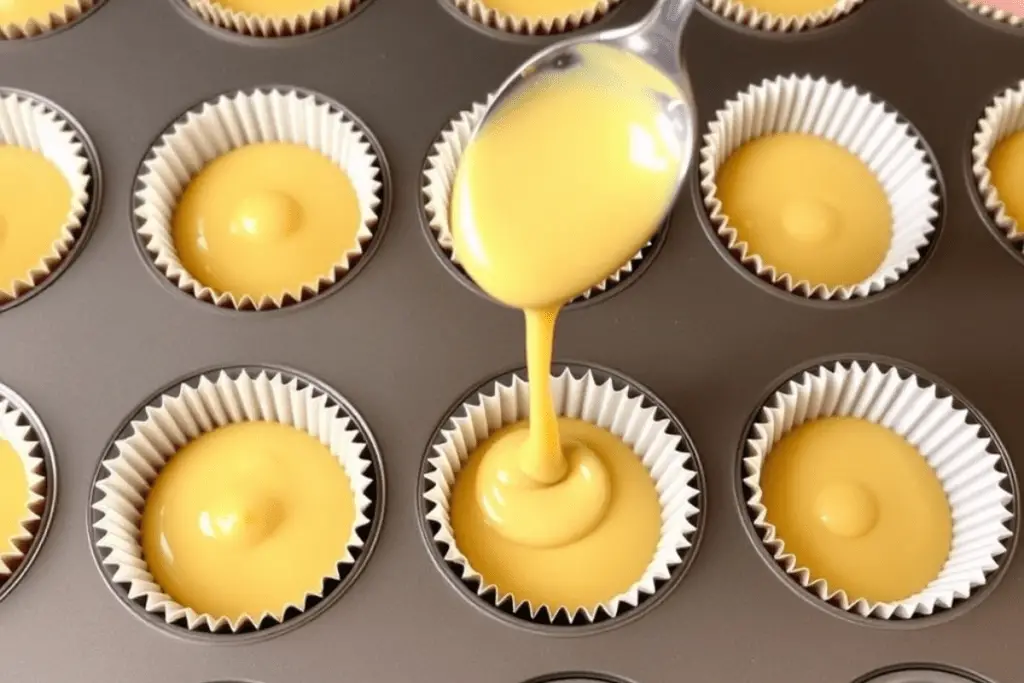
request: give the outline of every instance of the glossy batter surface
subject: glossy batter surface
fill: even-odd
[[[989,166],[992,176],[992,182],[998,193],[1000,199],[1005,205],[1007,214],[1018,223],[1018,231],[1024,221],[1024,132],[1018,132],[1009,136],[996,145],[989,158]]]
[[[50,15],[54,14],[63,17],[66,4],[65,0],[0,0],[0,25],[12,24],[21,26],[32,20],[47,23]]]
[[[348,477],[338,459],[319,440],[293,427],[268,421],[231,424],[200,436],[175,454],[158,476],[146,500],[142,521],[143,553],[149,568],[160,587],[178,602],[201,613],[234,620],[245,614],[254,617],[267,613],[280,616],[288,604],[302,605],[307,593],[319,593],[324,578],[334,573],[335,566],[344,556],[355,518],[355,502]]]
[[[653,481],[633,454],[624,450],[638,470],[615,464],[621,458],[613,445],[592,434],[574,438],[584,427],[557,418],[551,395],[550,376],[556,318],[564,303],[610,276],[648,241],[656,230],[675,189],[683,151],[667,128],[654,93],[671,93],[672,84],[635,57],[600,46],[584,46],[566,67],[546,67],[501,104],[465,151],[456,174],[452,200],[453,247],[470,276],[493,298],[525,312],[531,419],[493,445],[491,457],[459,474],[463,499],[479,488],[477,504],[464,503],[460,511],[462,536],[471,545],[499,538],[492,550],[466,552],[472,564],[497,585],[523,599],[567,606],[592,605],[615,595],[640,578],[651,557],[661,528],[656,494],[653,498],[653,514],[629,520],[637,542],[620,546],[625,556],[613,561],[599,556],[597,549],[618,541],[618,522],[607,522],[615,505],[652,511],[640,497],[653,493]],[[620,87],[626,78],[638,88],[630,90]],[[596,562],[575,565],[587,557]]]
[[[741,0],[740,4],[759,11],[776,15],[787,16],[807,15],[834,9],[838,0]]]
[[[361,217],[356,192],[346,173],[321,153],[302,145],[282,143],[261,143],[238,148],[212,161],[188,184],[173,215],[173,239],[182,264],[199,282],[219,292],[229,292],[238,299],[247,295],[257,302],[264,297],[276,298],[288,293],[298,298],[304,285],[315,284],[318,278],[329,275],[348,250],[356,246]]]
[[[49,255],[60,238],[62,229],[66,223],[71,209],[72,192],[69,184],[58,168],[40,153],[12,145],[0,145],[0,291],[13,296],[15,281],[28,281],[30,271],[37,267],[45,256]]]
[[[783,437],[765,459],[761,483],[768,522],[774,525],[786,551],[795,555],[798,565],[809,569],[812,579],[825,579],[832,589],[844,589],[852,600],[897,601],[919,592],[938,576],[949,554],[952,535],[951,509],[938,477],[922,456],[904,438],[882,426],[855,418],[824,418],[802,425]]]
[[[618,438],[600,427],[578,420],[559,418],[558,425],[564,441],[576,444],[597,459],[598,466],[587,465],[551,487],[527,483],[495,513],[514,515],[523,538],[510,538],[506,526],[486,509],[497,471],[515,472],[515,453],[529,437],[526,421],[500,429],[478,447],[456,479],[451,501],[451,516],[456,544],[486,581],[534,605],[591,608],[625,591],[639,579],[654,556],[660,534],[661,510],[654,481],[636,454]],[[590,525],[572,503],[585,499],[604,494],[603,515]],[[574,471],[581,451],[568,448],[569,459]],[[593,487],[585,479],[591,475],[605,478],[603,483]]]
[[[29,486],[23,462],[9,442],[0,437],[0,555],[17,550],[11,541],[23,533],[22,522],[28,516]]]
[[[852,286],[870,277],[884,261],[892,240],[892,213],[884,190],[869,168],[856,156],[836,143],[815,136],[802,134],[777,134],[756,139],[743,145],[730,155],[718,172],[718,194],[730,224],[736,229],[740,240],[748,243],[748,253],[758,255],[781,274],[788,273],[795,280],[830,286]]]
[[[582,12],[594,8],[596,0],[483,0],[483,4],[488,8],[513,16],[529,18],[554,18]]]
[[[216,4],[230,10],[262,16],[272,16],[291,17],[299,15],[304,15],[323,10],[331,4],[330,0],[214,0]]]

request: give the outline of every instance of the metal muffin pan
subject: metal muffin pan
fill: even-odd
[[[524,631],[472,608],[436,568],[420,537],[417,491],[421,458],[446,408],[483,379],[523,363],[522,317],[473,294],[436,261],[419,223],[422,155],[451,115],[490,90],[547,38],[524,39],[471,29],[435,0],[373,0],[340,26],[295,39],[247,41],[202,28],[170,0],[108,0],[94,14],[46,38],[0,42],[0,86],[38,93],[67,111],[80,123],[98,151],[104,185],[91,238],[70,267],[30,301],[0,313],[0,380],[17,390],[43,417],[57,454],[62,486],[47,541],[19,584],[0,605],[4,680],[103,683],[115,680],[333,683],[337,680],[518,683],[557,672],[598,672],[633,683],[734,680],[767,683],[851,683],[873,671],[907,662],[939,663],[978,673],[986,683],[1012,683],[1024,666],[1019,640],[1024,583],[1019,557],[1005,568],[1000,584],[970,610],[925,630],[872,629],[808,605],[764,566],[735,509],[735,455],[751,412],[782,373],[823,357],[868,353],[904,359],[953,385],[996,430],[1013,461],[1024,444],[1020,408],[1024,370],[1017,361],[1024,268],[995,241],[973,199],[973,181],[963,169],[977,118],[993,95],[1023,78],[1024,34],[964,11],[953,1],[871,0],[831,26],[785,37],[749,31],[699,10],[689,27],[685,47],[704,131],[709,117],[735,94],[766,77],[808,73],[842,80],[877,95],[913,123],[933,152],[944,181],[944,224],[925,263],[895,291],[854,306],[808,306],[753,285],[708,241],[692,191],[682,193],[660,251],[620,294],[562,316],[555,355],[609,367],[649,387],[685,425],[702,460],[707,487],[706,522],[699,551],[679,585],[643,617],[612,631],[564,640]],[[387,474],[388,509],[371,562],[339,600],[308,623],[272,639],[240,647],[203,646],[148,627],[111,594],[93,565],[86,520],[93,471],[114,430],[156,389],[204,368],[263,364],[294,366],[343,393],[373,429]],[[136,169],[156,136],[188,107],[221,93],[269,83],[309,88],[356,112],[379,142],[389,163],[394,202],[380,246],[337,294],[272,314],[222,315],[161,284],[136,249],[130,210]],[[626,0],[594,27],[621,26],[643,14],[651,0]]]

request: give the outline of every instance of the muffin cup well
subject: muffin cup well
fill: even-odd
[[[65,27],[79,20],[85,15],[100,5],[105,0],[66,0],[61,12],[51,12],[45,19],[33,19],[21,24],[14,23],[0,24],[0,41],[30,38],[44,35]]]
[[[1008,214],[1005,205],[992,181],[992,176],[989,166],[990,155],[998,144],[1015,133],[1024,131],[1024,79],[998,95],[986,108],[976,127],[971,154],[971,169],[983,207],[999,232],[1007,238],[1017,254],[1024,255],[1024,232],[1016,219]]]
[[[529,36],[538,36],[560,34],[584,27],[602,18],[613,8],[622,0],[592,0],[592,5],[584,10],[568,14],[542,17],[526,17],[502,12],[488,8],[485,0],[440,0],[471,20],[485,27],[513,34]]]
[[[800,32],[832,24],[846,16],[862,4],[865,0],[835,0],[831,8],[804,15],[781,15],[758,10],[747,5],[741,0],[701,0],[702,5],[721,17],[742,26],[752,29],[778,33],[791,33]]]
[[[681,579],[696,553],[703,527],[705,494],[703,473],[693,445],[678,419],[647,389],[611,371],[587,365],[556,363],[552,369],[552,394],[557,415],[585,420],[618,436],[635,451],[655,481],[662,507],[662,530],[656,552],[644,574],[627,591],[589,609],[579,609],[571,613],[563,606],[533,605],[487,582],[468,562],[455,543],[448,507],[456,478],[475,448],[496,430],[528,418],[528,386],[525,370],[511,371],[483,383],[462,398],[443,420],[424,456],[419,485],[421,530],[433,560],[451,584],[474,604],[513,624],[569,635],[584,634],[625,623],[658,603]]]
[[[990,683],[976,674],[942,664],[904,664],[890,666],[871,672],[857,679],[854,683]]]
[[[214,0],[183,0],[184,4],[196,15],[208,24],[243,36],[259,38],[274,38],[296,36],[310,33],[336,24],[345,19],[368,0],[324,0],[325,4],[322,9],[304,14],[297,14],[289,16],[268,16],[233,10]]]
[[[20,531],[14,538],[0,538],[0,601],[4,599],[25,574],[44,540],[53,514],[56,491],[56,472],[52,447],[39,419],[23,399],[11,389],[0,383],[0,439],[11,446],[23,466],[29,490],[29,496],[20,525]]]
[[[455,275],[475,291],[487,297],[465,271],[453,249],[453,241],[450,222],[450,199],[459,162],[476,126],[480,122],[493,98],[491,93],[484,102],[474,102],[469,109],[461,111],[447,123],[433,143],[427,155],[422,173],[421,194],[422,219],[432,248]],[[581,305],[626,284],[628,280],[638,275],[644,262],[653,259],[666,232],[664,225],[657,234],[611,276],[569,302],[569,306]]]
[[[377,448],[369,429],[351,406],[328,387],[295,372],[272,367],[244,367],[207,371],[168,386],[144,405],[117,431],[96,471],[90,508],[90,532],[94,554],[101,572],[119,598],[152,623],[170,627],[176,632],[189,635],[238,637],[245,633],[277,634],[319,613],[344,592],[365,564],[374,545],[383,510],[383,472]],[[233,621],[223,616],[201,613],[181,604],[162,591],[147,567],[141,544],[141,522],[147,496],[161,470],[179,449],[199,436],[226,425],[253,421],[269,421],[289,425],[319,439],[339,460],[349,480],[356,504],[356,516],[346,548],[333,573],[324,577],[321,589],[275,611],[256,615],[244,615]]]
[[[815,365],[803,370],[777,388],[756,412],[741,448],[740,480],[743,503],[755,537],[778,570],[806,594],[854,616],[879,621],[911,620],[936,615],[974,597],[1008,562],[1015,543],[1016,486],[1008,456],[983,419],[939,383],[905,367],[866,360],[838,360]],[[763,465],[775,445],[788,433],[807,422],[831,416],[857,417],[885,427],[907,440],[933,468],[947,496],[953,518],[953,535],[949,557],[938,576],[918,593],[897,602],[872,602],[832,588],[799,564],[799,559],[786,552],[784,541],[768,521],[759,484]]]
[[[837,81],[794,75],[761,81],[726,103],[709,124],[700,154],[700,192],[713,230],[728,252],[759,279],[806,299],[847,300],[874,295],[895,283],[920,261],[938,229],[941,201],[937,167],[919,136],[906,121],[870,95]],[[778,271],[756,254],[750,253],[733,226],[717,194],[717,173],[731,154],[748,141],[778,133],[800,133],[818,136],[843,146],[865,163],[881,184],[889,201],[893,219],[891,244],[883,262],[871,276],[852,286],[832,286],[795,279],[791,275]]]
[[[12,283],[0,282],[0,310],[20,302],[43,288],[44,284],[54,278],[59,270],[68,265],[84,238],[94,213],[97,165],[94,153],[80,126],[67,114],[48,101],[35,95],[15,90],[0,89],[0,146],[11,145],[39,153],[58,168],[71,188],[71,201],[58,237],[50,249],[29,272]]]
[[[966,9],[988,19],[1016,28],[1024,26],[1024,16],[1012,13],[1002,9],[994,7],[986,2],[979,0],[953,0]]]
[[[236,310],[259,310],[276,309],[312,299],[348,280],[358,263],[365,259],[383,230],[383,215],[386,210],[386,179],[384,155],[364,124],[338,104],[322,96],[293,88],[268,87],[222,95],[200,104],[173,123],[154,144],[141,165],[136,182],[133,212],[137,237],[144,251],[159,272],[179,289],[201,301]],[[357,234],[357,241],[327,273],[302,285],[300,292],[284,292],[255,301],[248,295],[239,298],[204,285],[185,269],[179,259],[172,234],[173,216],[177,203],[188,184],[211,160],[249,144],[281,142],[303,145],[323,154],[347,174],[356,191],[362,223]]]

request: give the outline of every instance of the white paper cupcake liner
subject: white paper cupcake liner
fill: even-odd
[[[989,162],[990,155],[998,144],[1015,133],[1024,130],[1024,79],[996,97],[987,107],[977,126],[974,136],[972,151],[972,170],[984,207],[997,227],[1020,249],[1024,251],[1024,236],[1016,219],[1007,213],[1005,204],[1000,198],[997,188],[993,185]]]
[[[383,178],[381,159],[362,123],[322,96],[293,89],[272,88],[226,94],[205,103],[184,115],[160,137],[148,154],[136,182],[135,213],[138,235],[158,270],[178,288],[202,301],[241,310],[277,308],[310,299],[335,284],[353,267],[375,236],[382,202]],[[325,155],[347,174],[356,191],[362,222],[355,245],[334,265],[332,271],[302,285],[300,296],[284,292],[255,301],[247,295],[240,298],[205,286],[182,266],[172,236],[173,211],[188,184],[210,161],[242,146],[268,142],[281,142],[304,145]]]
[[[53,12],[44,18],[31,20],[23,24],[9,23],[5,25],[0,23],[0,40],[6,39],[8,40],[35,37],[66,26],[79,19],[91,10],[99,5],[103,0],[67,0],[60,12]]]
[[[833,362],[805,371],[777,390],[761,409],[746,439],[742,470],[747,511],[766,549],[789,578],[822,600],[857,615],[885,620],[903,620],[936,613],[970,597],[1004,561],[1011,540],[1015,503],[1001,453],[977,418],[941,388],[912,373],[868,362]],[[892,430],[916,448],[935,471],[947,495],[954,523],[950,554],[939,575],[920,592],[897,602],[874,602],[831,588],[825,580],[812,576],[785,547],[784,539],[777,537],[775,527],[768,523],[760,486],[762,467],[775,445],[790,431],[815,419],[843,415],[867,420]]]
[[[595,606],[570,613],[566,606],[532,605],[488,582],[470,564],[455,543],[450,517],[450,499],[457,476],[476,447],[496,430],[529,417],[529,383],[517,374],[491,381],[458,407],[450,421],[442,428],[427,457],[423,477],[426,526],[439,555],[451,572],[483,601],[527,621],[540,624],[566,623],[578,626],[619,617],[639,606],[671,578],[696,544],[702,509],[702,484],[695,452],[665,413],[636,388],[597,377],[591,370],[573,372],[566,367],[552,373],[552,392],[557,415],[589,421],[619,437],[635,451],[655,481],[662,508],[662,534],[655,553],[645,572],[627,591]]]
[[[835,0],[831,8],[804,15],[782,15],[761,11],[747,5],[741,0],[701,0],[702,4],[721,17],[749,28],[766,31],[791,33],[803,31],[831,24],[846,16],[864,2],[864,0]]]
[[[230,9],[215,0],[185,0],[188,7],[207,23],[242,35],[263,38],[286,37],[309,33],[337,23],[352,13],[357,7],[369,0],[326,0],[323,8],[309,13],[286,16],[265,16]]]
[[[21,461],[29,488],[29,496],[20,525],[20,532],[12,538],[0,538],[0,588],[22,564],[41,524],[47,491],[47,483],[45,475],[45,463],[41,455],[41,447],[26,415],[16,406],[0,394],[0,439],[11,446]]]
[[[622,0],[593,0],[592,6],[584,10],[568,14],[539,17],[520,16],[494,10],[487,7],[486,1],[476,0],[441,0],[449,3],[469,18],[487,27],[515,34],[526,35],[547,35],[564,33],[591,24],[605,15]]]
[[[794,75],[761,81],[725,104],[708,126],[700,156],[700,184],[704,204],[716,233],[735,258],[761,278],[792,293],[808,298],[844,300],[869,296],[896,282],[919,260],[937,228],[941,200],[937,172],[921,140],[909,124],[880,101],[840,82]],[[748,249],[730,222],[717,193],[717,173],[730,155],[744,143],[774,133],[798,133],[816,135],[841,145],[861,159],[877,177],[888,198],[893,218],[891,244],[882,264],[866,279],[852,286],[828,286],[794,278],[777,270]]]
[[[1021,15],[1011,13],[1003,9],[994,7],[987,3],[979,0],[954,0],[959,4],[969,10],[976,13],[981,16],[1013,27],[1019,27],[1024,26],[1024,7]]]
[[[437,244],[444,255],[467,280],[473,281],[462,267],[458,257],[453,250],[453,241],[450,223],[450,199],[459,162],[475,129],[495,95],[491,94],[484,103],[474,102],[469,109],[460,111],[442,130],[429,152],[424,167],[422,181],[422,199],[425,216],[431,237]],[[632,275],[654,243],[650,241],[614,274],[575,298],[571,302],[582,302],[610,289]]]
[[[235,373],[224,371],[204,374],[197,383],[183,383],[150,404],[131,422],[125,437],[117,439],[102,466],[93,503],[95,544],[112,583],[127,594],[127,598],[164,623],[204,632],[252,630],[280,624],[326,596],[333,585],[349,573],[367,543],[373,511],[373,464],[367,443],[353,418],[325,393],[298,379],[276,371],[264,370]],[[178,450],[201,435],[228,424],[253,421],[269,421],[293,426],[320,440],[338,458],[349,480],[356,504],[356,515],[344,557],[340,557],[333,573],[323,577],[322,589],[276,611],[255,615],[244,615],[233,621],[224,616],[201,613],[174,600],[158,586],[146,563],[141,544],[141,524],[146,498],[160,471]]]
[[[70,186],[71,200],[65,220],[58,237],[50,249],[25,276],[12,282],[0,282],[0,305],[11,303],[42,284],[66,258],[82,233],[91,201],[90,193],[92,168],[85,143],[75,124],[44,101],[29,94],[10,91],[0,91],[0,145],[12,145],[40,153],[58,168]]]

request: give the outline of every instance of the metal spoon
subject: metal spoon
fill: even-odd
[[[696,0],[658,0],[646,16],[632,25],[567,39],[538,52],[519,67],[501,86],[474,130],[471,141],[494,119],[493,115],[510,96],[530,86],[532,80],[542,73],[549,76],[553,72],[588,67],[583,55],[589,45],[599,45],[633,55],[641,59],[659,79],[663,86],[653,90],[644,82],[622,83],[624,88],[647,88],[656,99],[663,119],[660,129],[675,137],[680,151],[676,188],[664,211],[667,215],[675,201],[689,168],[695,144],[696,109],[688,73],[681,59],[682,32],[693,10]]]

